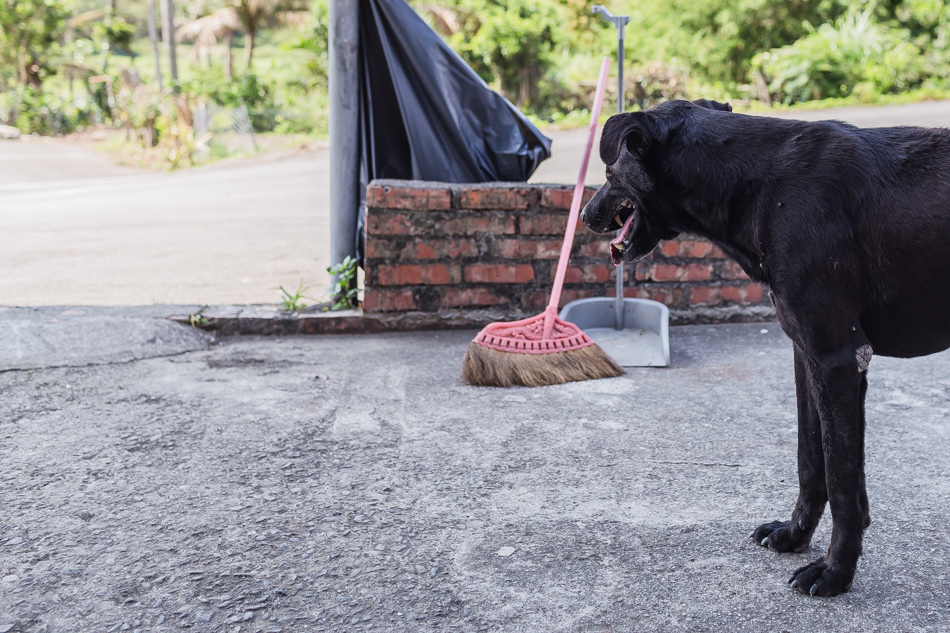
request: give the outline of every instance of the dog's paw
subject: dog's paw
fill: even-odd
[[[774,521],[759,526],[751,533],[751,538],[760,544],[773,550],[781,552],[803,552],[808,548],[810,541],[810,534],[805,534],[791,528],[790,521]]]
[[[837,568],[828,564],[824,556],[796,570],[788,581],[791,586],[804,594],[827,597],[834,596],[847,592],[851,589],[854,573],[853,569],[849,570]]]

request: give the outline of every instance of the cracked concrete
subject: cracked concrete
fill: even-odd
[[[478,389],[461,383],[458,370],[473,331],[271,338],[224,338],[204,349],[116,364],[0,372],[0,632],[70,631],[460,631],[549,632],[640,631],[945,631],[950,614],[946,585],[950,574],[950,464],[950,354],[906,361],[877,357],[869,371],[867,461],[872,520],[853,592],[830,600],[805,597],[784,584],[792,570],[822,554],[830,535],[827,515],[807,553],[781,555],[756,546],[747,536],[760,522],[787,517],[796,496],[796,424],[791,345],[775,324],[672,327],[672,367],[632,370],[624,377],[536,389]]]

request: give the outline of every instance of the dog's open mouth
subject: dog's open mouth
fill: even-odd
[[[631,211],[631,213],[623,223],[618,235],[610,242],[610,251],[611,259],[614,265],[618,265],[623,262],[623,254],[625,249],[630,246],[628,239],[630,236],[632,226],[635,215],[635,211]],[[618,214],[617,222],[620,223]]]

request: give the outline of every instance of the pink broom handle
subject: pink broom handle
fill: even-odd
[[[586,174],[602,106],[610,62],[609,58],[604,58],[602,63],[592,111],[586,148],[581,165],[578,179],[574,192],[566,231],[559,258],[550,301],[546,311],[547,315],[545,321],[544,338],[548,338],[554,322],[552,315],[556,315],[566,271],[568,265],[585,188],[585,183]]]

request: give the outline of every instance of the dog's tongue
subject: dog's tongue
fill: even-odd
[[[610,243],[610,252],[612,261],[615,265],[619,265],[622,261],[623,241],[630,229],[633,221],[635,213],[631,213],[623,225],[617,236]]]

